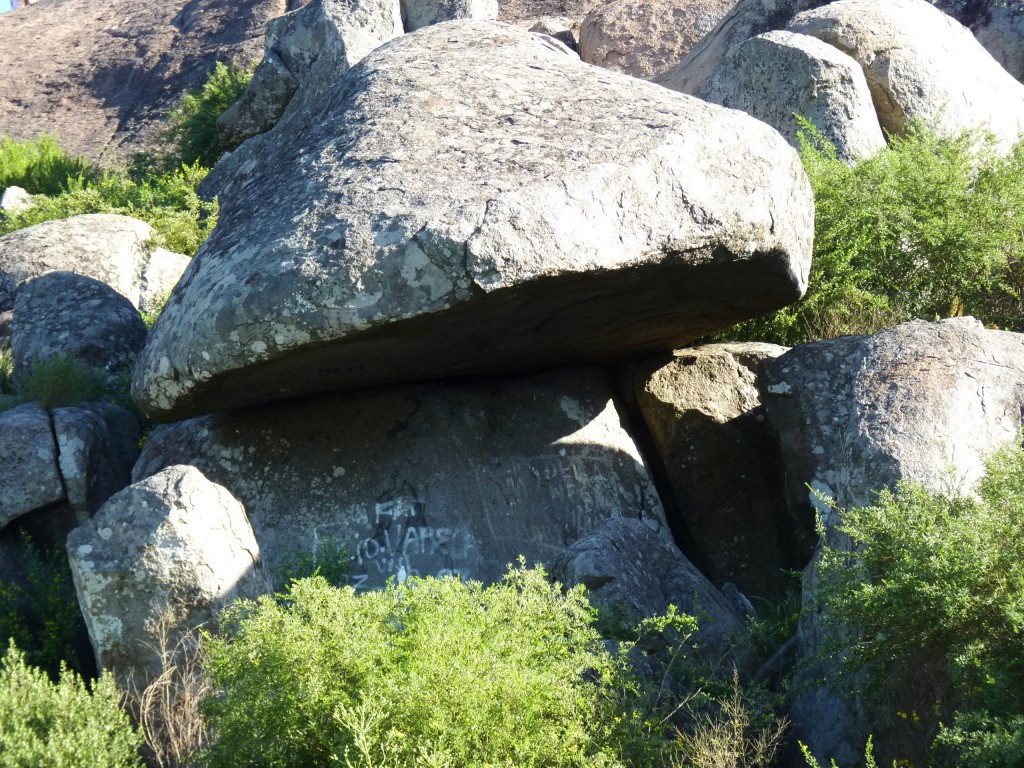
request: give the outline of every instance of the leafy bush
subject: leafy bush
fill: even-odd
[[[89,368],[70,355],[58,355],[34,361],[31,370],[25,373],[14,372],[13,385],[18,398],[23,402],[38,402],[46,409],[70,406],[100,399],[107,393],[107,378],[102,373]]]
[[[807,124],[802,138],[801,157],[814,191],[816,210],[814,249],[808,293],[802,301],[764,318],[745,323],[724,334],[729,338],[756,338],[790,345],[810,340],[854,333],[870,333],[912,318],[932,319],[968,313],[989,324],[1016,330],[1024,328],[1024,141],[1005,157],[995,151],[993,140],[973,133],[943,138],[915,123],[904,136],[890,137],[889,148],[850,167],[836,157],[835,150]]]
[[[19,544],[24,560],[24,582],[0,579],[0,638],[17,645],[29,663],[42,669],[56,680],[63,666],[68,664],[80,674],[93,669],[93,659],[82,656],[80,640],[86,636],[86,629],[73,588],[67,556],[63,549],[44,549],[36,545],[27,533],[22,532]]]
[[[208,171],[197,164],[184,166],[162,174],[136,180],[121,172],[107,172],[94,180],[72,179],[60,194],[36,197],[32,208],[8,216],[0,222],[0,235],[45,221],[64,218],[85,213],[110,213],[131,216],[149,223],[156,232],[156,244],[175,252],[194,255],[216,224],[218,209],[217,202],[204,202],[195,191]]]
[[[18,141],[6,136],[0,137],[0,192],[11,186],[19,186],[32,194],[59,195],[68,189],[69,180],[96,178],[100,173],[90,162],[72,157],[59,147],[55,137],[44,135],[35,140]]]
[[[824,623],[830,638],[825,653],[845,651],[848,671],[868,667],[875,690],[907,678],[923,693],[921,709],[902,713],[926,731],[938,728],[933,750],[933,765],[968,765],[978,768],[1024,765],[1024,451],[1013,447],[991,456],[977,495],[934,495],[915,485],[901,485],[896,492],[882,492],[875,507],[846,511],[840,532],[849,536],[856,550],[848,553],[825,545],[819,566],[821,600],[829,606]]]
[[[45,672],[28,666],[22,653],[12,644],[0,664],[0,763],[7,768],[122,768],[141,766],[137,751],[141,743],[127,716],[119,707],[119,694],[111,677],[106,674],[95,682],[91,692],[76,673],[63,669],[58,683],[52,682]]]
[[[207,168],[214,166],[225,151],[232,151],[235,147],[224,142],[217,131],[217,118],[239,98],[251,79],[254,68],[243,69],[229,63],[218,62],[200,89],[188,91],[183,97],[178,107],[170,113],[171,126],[167,132],[167,138],[176,144],[178,157],[186,166],[198,163]]]
[[[204,754],[208,766],[403,766],[494,767],[651,765],[668,743],[659,736],[660,722],[634,707],[640,685],[594,631],[592,613],[581,588],[564,594],[539,571],[519,567],[491,588],[454,579],[414,579],[360,595],[350,588],[331,588],[321,576],[293,582],[283,598],[238,603],[222,616],[221,636],[207,641],[207,669],[220,693],[208,702],[206,713],[215,739]]]

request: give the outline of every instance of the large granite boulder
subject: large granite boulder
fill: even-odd
[[[126,297],[101,281],[71,272],[51,272],[28,281],[19,288],[14,304],[10,338],[15,373],[24,374],[31,370],[35,362],[55,357],[72,357],[87,368],[106,374],[116,374],[130,369],[146,338],[147,328],[139,312]]]
[[[492,20],[497,18],[499,10],[499,0],[401,0],[401,13],[405,32],[412,32],[424,27],[441,22],[462,19],[477,19]]]
[[[242,96],[217,119],[218,131],[227,142],[235,143],[268,130],[276,123],[302,83],[308,78],[343,77],[351,67],[371,51],[387,41],[403,33],[401,8],[398,0],[315,0],[267,23],[263,58]],[[321,70],[321,74],[311,74],[315,68]]]
[[[259,550],[241,505],[225,489],[207,480],[194,467],[169,467],[158,474],[125,489],[111,498],[91,521],[68,534],[67,546],[75,585],[100,669],[111,669],[123,686],[131,680],[138,685],[161,671],[153,630],[154,623],[162,616],[174,617],[168,629],[172,646],[181,631],[215,621],[217,611],[238,597],[256,597],[270,590],[259,560]]]
[[[1024,82],[1024,5],[1011,0],[1003,3],[993,0],[985,12],[980,14],[975,23],[970,24],[961,18],[962,22],[969,25],[978,40],[1001,65],[1020,82]]]
[[[96,512],[111,496],[131,483],[131,470],[140,452],[139,443],[142,433],[135,415],[113,404],[100,401],[75,407],[55,408],[52,413],[53,432],[59,451],[59,468],[68,502],[81,525]]]
[[[990,129],[1005,148],[1017,141],[1024,130],[1024,86],[1001,67],[964,26],[923,0],[837,0],[828,5],[798,14],[786,29],[818,38],[855,58],[864,70],[881,126],[890,133],[899,133],[915,118],[945,133],[956,133],[969,128]]]
[[[736,0],[613,0],[585,17],[580,30],[579,50],[582,61],[644,79],[653,79],[676,65],[698,41],[713,29],[734,4]]]
[[[783,569],[802,568],[808,562],[815,539],[813,515],[791,516],[786,503],[777,439],[766,420],[761,365],[785,352],[786,348],[767,344],[718,344],[676,351],[669,359],[659,357],[636,364],[623,376],[627,394],[633,398],[651,436],[656,457],[672,495],[668,510],[678,516],[683,541],[706,576],[719,587],[731,582],[749,597],[775,596],[785,584]]]
[[[970,488],[983,474],[983,456],[1000,446],[1019,440],[1024,411],[1024,335],[988,330],[972,318],[957,318],[935,323],[916,321],[870,336],[849,337],[802,345],[764,364],[767,411],[780,439],[791,503],[819,511],[830,545],[841,548],[850,545],[834,529],[844,509],[873,504],[877,490],[910,480],[938,493]],[[873,712],[859,695],[849,696],[834,684],[801,688],[791,711],[796,737],[808,744],[820,760],[832,756],[843,764],[859,762],[868,733],[873,733],[885,763],[906,737],[888,712]],[[805,578],[805,607],[798,636],[804,657],[812,657],[818,645],[820,607],[814,602],[815,574],[810,568]],[[810,666],[803,672],[809,681],[821,676],[835,680],[834,668]],[[822,502],[821,497],[834,499],[834,506]]]
[[[696,657],[712,665],[747,663],[746,655],[739,647],[744,636],[745,624],[743,618],[722,595],[682,554],[665,534],[639,520],[619,518],[610,520],[566,549],[552,564],[552,576],[569,588],[581,584],[587,587],[590,601],[604,616],[604,621],[621,624],[621,628],[633,627],[646,617],[664,614],[671,604],[684,613],[698,618],[698,631],[692,639],[696,643]]]
[[[0,239],[0,311],[12,309],[18,286],[31,279],[55,271],[68,271],[101,281],[126,297],[138,309],[150,308],[171,289],[188,262],[187,257],[151,247],[155,232],[148,224],[129,217],[111,214],[85,214],[66,219],[49,221],[10,233]]]
[[[301,110],[294,103],[272,131],[250,140],[221,164],[228,178],[219,225],[178,284],[140,357],[132,392],[148,415],[161,420],[299,395],[429,377],[529,369],[670,348],[796,299],[805,289],[812,234],[812,194],[796,154],[776,132],[753,118],[583,64],[547,39],[494,22],[455,21],[429,27],[382,46]]]
[[[48,412],[35,402],[17,406],[0,414],[0,528],[23,514],[65,500],[65,492],[58,466],[58,450]]]
[[[771,31],[749,39],[731,49],[697,93],[700,98],[748,113],[774,127],[795,147],[799,148],[798,132],[802,129],[797,116],[808,120],[836,149],[839,158],[849,161],[871,156],[887,145],[877,118],[868,85],[860,66],[855,60],[835,48],[812,37],[784,31]]]
[[[652,482],[612,400],[612,389],[604,371],[572,368],[527,378],[460,385],[424,385],[355,396],[335,395],[235,413],[203,417],[162,428],[151,435],[133,473],[138,480],[173,464],[190,464],[230,490],[246,507],[265,560],[278,583],[288,577],[289,564],[327,550],[346,549],[351,559],[349,581],[358,588],[380,587],[391,577],[459,574],[488,582],[499,580],[509,564],[524,554],[531,563],[552,561],[562,549],[614,516],[642,518],[663,527],[663,511]]]

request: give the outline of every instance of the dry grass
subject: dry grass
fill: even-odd
[[[152,640],[152,648],[159,656],[161,673],[141,686],[130,684],[128,694],[128,707],[144,732],[146,741],[144,752],[147,764],[156,768],[187,768],[195,764],[195,757],[208,740],[208,728],[201,711],[201,703],[211,690],[211,685],[203,670],[201,636],[198,628],[181,629],[183,613],[175,607],[166,607],[151,619],[147,627]]]

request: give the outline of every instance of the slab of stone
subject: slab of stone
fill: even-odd
[[[153,621],[170,608],[175,618],[170,627],[171,646],[184,630],[215,622],[217,612],[238,597],[255,598],[270,588],[260,564],[259,550],[241,504],[222,487],[212,483],[193,467],[169,467],[158,474],[125,489],[110,498],[92,520],[68,534],[67,545],[73,578],[99,667],[111,670],[122,685],[133,678],[137,685],[161,671],[151,629]]]
[[[401,0],[401,13],[405,32],[412,32],[424,27],[441,22],[463,19],[493,20],[497,18],[499,9],[498,0]]]
[[[301,395],[458,374],[507,372],[620,357],[643,350],[667,349],[796,299],[806,287],[814,209],[809,184],[795,153],[776,132],[753,118],[583,64],[546,39],[496,22],[458,21],[431,26],[382,46],[302,109],[293,104],[273,131],[252,139],[218,166],[226,178],[219,224],[176,288],[140,359],[133,388],[137,403],[154,419],[165,420]]]
[[[58,451],[48,412],[36,403],[26,403],[0,413],[0,529],[22,514],[65,500],[65,491],[58,468]]]
[[[663,509],[636,446],[623,428],[606,373],[592,369],[570,369],[526,378],[461,385],[424,385],[356,396],[335,395],[243,412],[202,417],[163,428],[150,435],[133,475],[138,480],[172,464],[190,464],[230,490],[245,505],[265,559],[279,584],[288,578],[287,565],[299,557],[345,548],[350,556],[350,583],[360,589],[382,586],[391,577],[455,574],[494,583],[521,554],[531,563],[552,561],[564,548],[612,517],[642,518],[664,527]]]
[[[799,148],[800,117],[811,122],[820,134],[834,146],[840,159],[851,161],[871,156],[887,145],[876,115],[869,88],[860,65],[851,57],[813,37],[782,31],[772,31],[749,39],[730,50],[698,92],[700,98],[748,113],[777,129],[794,148]]]

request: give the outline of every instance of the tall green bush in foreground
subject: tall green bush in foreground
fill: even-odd
[[[239,603],[222,615],[221,636],[207,641],[207,669],[219,694],[206,705],[214,740],[204,756],[209,766],[429,766],[434,768],[604,766],[653,766],[668,741],[658,733],[665,726],[631,703],[640,701],[640,685],[594,631],[592,612],[581,588],[564,595],[540,570],[512,569],[501,583],[488,587],[451,578],[414,580],[365,594],[331,587],[320,577],[296,581],[282,598]]]
[[[0,765],[8,768],[134,768],[142,765],[137,752],[142,740],[120,707],[120,695],[111,677],[107,674],[97,680],[90,691],[80,677],[65,669],[58,683],[52,682],[45,672],[26,665],[24,657],[12,644],[0,664]]]
[[[831,634],[830,652],[846,653],[848,670],[868,668],[875,693],[909,679],[929,694],[922,709],[898,714],[935,733],[932,766],[1011,767],[1024,765],[1024,450],[1008,447],[990,458],[977,495],[932,495],[916,485],[902,485],[894,492],[882,492],[875,507],[845,511],[841,529],[855,545],[852,553],[825,546],[819,566],[821,599],[828,606],[826,627]]]
[[[729,338],[756,338],[788,345],[853,333],[870,333],[916,317],[929,320],[963,314],[974,315],[987,324],[1014,330],[1024,330],[1024,141],[1006,156],[996,152],[992,139],[969,133],[943,138],[916,123],[903,136],[891,137],[889,147],[850,167],[836,157],[835,149],[808,125],[802,138],[801,157],[814,191],[816,209],[814,251],[808,292],[804,299],[769,316],[740,325],[726,334]]]

